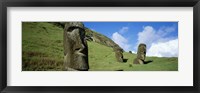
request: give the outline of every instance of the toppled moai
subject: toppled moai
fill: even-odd
[[[64,70],[75,70],[84,71],[88,71],[89,67],[88,60],[88,48],[87,43],[85,39],[85,33],[84,24],[80,22],[67,22],[65,23],[64,32],[64,38],[63,42],[64,46]]]
[[[146,45],[142,43],[140,45],[139,43],[137,54],[137,58],[135,58],[133,64],[144,64],[144,63],[146,56]]]
[[[123,49],[119,48],[121,47],[116,47],[116,45],[113,49],[115,53],[116,60],[119,62],[123,62]]]

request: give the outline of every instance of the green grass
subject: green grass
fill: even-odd
[[[25,71],[61,71],[62,69],[64,56],[63,47],[63,29],[59,27],[49,23],[45,23],[39,22],[41,23],[23,22],[22,25],[22,70]],[[90,71],[113,71],[117,70],[132,71],[177,71],[178,69],[178,58],[168,58],[148,57],[147,56],[146,61],[151,60],[153,60],[153,62],[147,64],[141,65],[132,64],[135,57],[136,59],[136,55],[125,52],[123,53],[124,57],[124,59],[127,59],[127,62],[121,63],[116,61],[115,57],[115,53],[114,53],[112,48],[93,42],[88,42],[89,60]]]
[[[62,70],[63,58],[63,35],[63,29],[48,23],[22,23],[22,61],[23,59],[22,69],[25,70]]]

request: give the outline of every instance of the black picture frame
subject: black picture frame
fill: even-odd
[[[0,89],[1,93],[55,93],[80,93],[84,92],[87,93],[100,92],[107,93],[111,92],[120,93],[150,93],[148,92],[157,93],[169,93],[167,92],[174,93],[200,93],[199,86],[200,88],[200,75],[199,71],[200,69],[199,57],[200,49],[199,51],[200,32],[199,34],[200,28],[200,0],[97,0],[43,0],[3,0],[1,1],[0,2],[0,35],[0,56]],[[194,22],[193,29],[194,29],[193,34],[193,45],[194,43],[193,52],[194,56],[193,57],[194,61],[193,70],[194,76],[193,80],[194,86],[139,86],[132,86],[134,87],[126,86],[89,86],[85,87],[81,86],[73,87],[74,86],[62,87],[54,86],[50,87],[46,86],[39,87],[39,86],[35,87],[27,86],[7,86],[7,31],[7,7],[24,7],[69,7],[67,6],[73,7],[89,7],[87,6],[96,7],[193,7],[193,24]]]

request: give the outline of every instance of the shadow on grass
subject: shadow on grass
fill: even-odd
[[[125,71],[122,69],[118,69],[120,70],[114,70],[117,71]]]
[[[123,59],[123,62],[127,62],[129,60],[127,59]]]
[[[144,61],[144,64],[147,64],[153,62],[153,60],[147,60],[149,61]]]

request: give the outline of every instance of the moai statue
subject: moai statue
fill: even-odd
[[[85,33],[84,24],[80,22],[67,22],[66,24],[65,22],[64,34],[64,38],[63,42],[64,46],[64,70],[75,70],[84,71],[88,71],[89,67],[88,60],[88,48],[87,43],[85,39]]]
[[[135,61],[132,63],[137,64],[144,64],[145,59],[146,55],[146,45],[142,43],[140,45],[139,43],[137,54],[137,58],[133,60]]]
[[[119,47],[115,47],[112,49],[114,49],[116,60],[119,62],[123,62],[123,49],[122,49]]]

